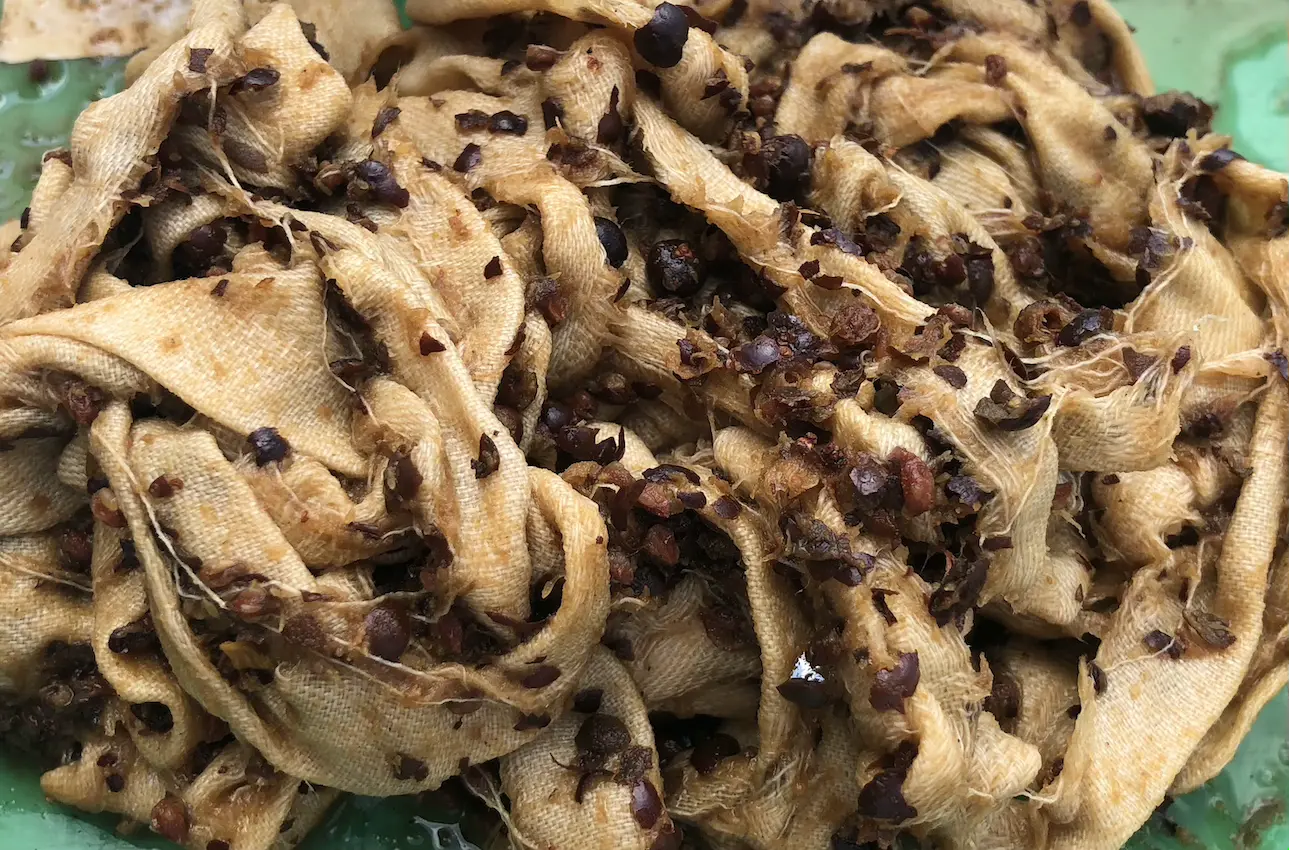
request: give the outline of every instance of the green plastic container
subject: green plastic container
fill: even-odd
[[[1236,136],[1236,147],[1249,158],[1289,172],[1289,46],[1286,42],[1289,0],[1118,0],[1117,5],[1136,28],[1159,88],[1188,90],[1219,106],[1217,130]],[[1175,802],[1169,811],[1170,824],[1154,818],[1129,845],[1134,850],[1289,850],[1289,696],[1282,694],[1266,710],[1226,771],[1206,787]],[[72,120],[91,100],[116,92],[122,86],[120,61],[50,62],[36,81],[27,66],[0,66],[0,221],[17,216],[26,204],[45,149],[65,144]],[[174,847],[142,829],[129,836],[117,835],[115,816],[87,816],[46,802],[39,790],[37,770],[4,754],[0,741],[0,850],[120,850]],[[464,850],[469,847],[456,829],[438,821],[454,822],[450,806],[433,798],[348,798],[307,841],[303,850]]]

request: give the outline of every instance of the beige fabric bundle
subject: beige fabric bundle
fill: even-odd
[[[95,56],[123,56],[138,50],[157,38],[172,37],[175,32],[182,32],[189,10],[190,0],[158,0],[144,5],[128,0],[109,0],[91,5],[65,4],[50,5],[39,0],[14,0],[7,3],[0,18],[0,61],[17,64],[44,59],[72,59]]]
[[[48,156],[29,214],[0,233],[0,729],[52,762],[42,787],[53,799],[141,823],[193,850],[266,850],[295,845],[341,794],[410,795],[457,777],[500,817],[512,847],[665,850],[703,841],[730,850],[894,845],[909,838],[959,850],[1114,850],[1166,799],[1216,776],[1289,670],[1289,560],[1276,552],[1289,483],[1289,180],[1238,158],[1185,107],[1161,108],[1125,25],[1104,2],[821,2],[809,16],[797,4],[610,0],[426,0],[407,4],[417,28],[400,34],[385,3],[198,1],[186,32],[135,57],[128,91],[86,110],[68,152]]]

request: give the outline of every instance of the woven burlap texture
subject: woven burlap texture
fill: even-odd
[[[188,28],[131,60],[128,89],[85,110],[66,150],[47,155],[29,212],[0,233],[0,721],[44,749],[67,745],[41,785],[51,799],[143,823],[192,850],[268,850],[296,845],[343,792],[389,796],[432,790],[455,777],[498,814],[511,846],[550,850],[709,847],[812,850],[914,839],[955,850],[1115,850],[1166,800],[1216,776],[1289,671],[1289,559],[1280,549],[1289,484],[1289,180],[1233,155],[1189,100],[1158,97],[1128,28],[1105,0],[969,0],[671,3],[648,0],[409,0],[407,32],[386,2],[196,0]]]

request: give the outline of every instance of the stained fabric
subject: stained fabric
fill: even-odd
[[[1189,95],[1156,95],[1126,26],[1104,2],[819,2],[807,13],[794,4],[604,0],[411,0],[409,32],[376,5],[197,0],[188,29],[135,57],[129,89],[86,110],[67,150],[49,153],[29,213],[0,234],[0,729],[48,762],[44,793],[85,810],[112,812],[194,850],[268,850],[298,843],[343,793],[404,796],[451,785],[469,791],[503,828],[497,846],[581,850],[935,845],[962,850],[1114,850],[1165,802],[1220,773],[1260,709],[1285,682],[1289,571],[1280,549],[1289,479],[1289,181],[1236,156]]]

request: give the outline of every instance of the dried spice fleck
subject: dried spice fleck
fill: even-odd
[[[995,671],[990,696],[985,699],[982,707],[993,715],[1004,730],[1013,733],[1016,720],[1019,716],[1021,708],[1021,696],[1019,684],[1012,677],[1001,671]]]
[[[108,396],[97,387],[78,380],[68,381],[64,389],[62,402],[76,424],[84,428],[92,425],[108,402]]]
[[[503,135],[524,136],[528,131],[528,120],[523,116],[507,110],[503,110],[488,117],[487,128],[490,133],[496,135]]]
[[[1158,362],[1158,358],[1141,353],[1130,347],[1125,347],[1121,353],[1125,367],[1134,382],[1138,380]]]
[[[903,794],[902,786],[917,754],[917,744],[906,742],[898,746],[895,751],[879,760],[879,770],[874,777],[862,786],[858,798],[859,813],[866,817],[898,824],[917,817],[917,809],[909,805]]]
[[[718,498],[712,506],[712,510],[720,519],[731,520],[737,517],[742,511],[742,506],[737,500],[730,496],[726,495]]]
[[[248,439],[256,464],[261,467],[284,460],[290,452],[290,447],[288,443],[274,427],[262,427],[251,432]]]
[[[751,169],[764,185],[766,193],[780,201],[803,201],[810,191],[812,180],[811,172],[813,157],[810,145],[798,135],[789,134],[772,137],[763,144],[755,159],[750,162]],[[846,244],[854,245],[847,239]],[[856,246],[854,253],[859,253]]]
[[[1223,650],[1232,646],[1236,641],[1236,635],[1232,632],[1228,621],[1201,609],[1192,607],[1184,609],[1183,616],[1184,622],[1199,640],[1207,647],[1218,650]]]
[[[371,655],[390,662],[396,662],[406,650],[411,638],[410,625],[406,613],[400,608],[390,605],[381,605],[372,609],[366,616],[363,623],[367,639],[367,647]]]
[[[630,808],[632,816],[636,822],[642,829],[649,830],[655,826],[663,815],[664,809],[661,798],[652,783],[647,778],[640,778],[630,786]]]
[[[989,397],[980,399],[975,408],[975,416],[1005,431],[1015,431],[1024,430],[1034,426],[1040,421],[1051,405],[1052,397],[1047,395],[1032,398],[1018,395],[1003,380],[997,380]]]
[[[580,725],[574,739],[575,744],[580,752],[597,759],[618,754],[631,745],[632,741],[631,735],[625,724],[619,719],[611,715],[599,713],[591,713]]]
[[[406,781],[423,782],[429,778],[429,772],[427,765],[421,760],[407,754],[398,754],[395,758],[393,773],[395,780]]]
[[[760,336],[753,340],[735,347],[730,352],[732,361],[736,371],[753,375],[759,375],[781,359],[780,345],[773,339],[765,336]]]
[[[513,727],[515,731],[531,731],[546,728],[553,721],[549,714],[542,713],[540,714],[522,714]]]
[[[553,327],[560,325],[567,318],[568,310],[568,302],[560,291],[558,283],[554,279],[547,277],[539,277],[530,284],[526,301],[540,312],[548,324]]]
[[[530,70],[536,72],[543,72],[552,68],[563,55],[560,51],[546,45],[538,44],[529,44],[526,49],[525,65]]]
[[[742,747],[736,739],[729,735],[722,733],[717,733],[696,746],[690,756],[691,763],[700,775],[708,775],[716,771],[721,761],[731,758],[740,754]]]
[[[477,144],[471,143],[466,145],[455,161],[453,167],[456,172],[464,174],[471,171],[482,163],[482,148]]]
[[[691,244],[684,240],[662,240],[651,246],[646,259],[646,271],[651,288],[660,295],[671,295],[679,297],[687,297],[696,293],[703,285],[705,278],[705,265]]]
[[[1281,349],[1277,349],[1264,355],[1268,362],[1272,364],[1280,376],[1282,380],[1289,381],[1289,359]]]
[[[573,699],[573,710],[581,713],[592,714],[599,711],[603,698],[603,690],[599,688],[587,688],[577,692]]]
[[[870,703],[875,710],[903,712],[905,700],[913,695],[920,680],[920,670],[918,654],[914,652],[900,654],[894,668],[886,669],[878,669],[870,693]]]
[[[1008,66],[1005,57],[997,54],[991,54],[985,57],[985,78],[987,83],[991,85],[998,86],[1002,84],[1008,73]]]
[[[1088,670],[1094,686],[1095,693],[1099,695],[1105,692],[1108,688],[1108,677],[1105,671],[1095,661],[1088,661]]]
[[[1143,640],[1146,646],[1154,653],[1164,653],[1174,660],[1181,658],[1185,650],[1181,642],[1171,634],[1158,630],[1152,630],[1146,634]]]
[[[968,378],[965,372],[961,368],[951,365],[942,365],[933,367],[932,371],[939,377],[955,389],[960,389],[965,388],[968,382]]]
[[[681,60],[684,48],[689,38],[689,22],[683,8],[669,2],[663,2],[655,10],[651,20],[634,34],[633,41],[636,51],[647,63],[662,68],[675,67]]]
[[[282,75],[276,69],[265,67],[259,67],[251,70],[231,84],[229,93],[235,95],[245,92],[256,93],[277,85]]]
[[[398,118],[401,113],[401,108],[391,106],[382,108],[375,119],[371,135],[373,139],[378,138],[390,124]]]
[[[618,87],[614,86],[611,92],[607,111],[598,122],[597,131],[597,143],[611,145],[619,141],[625,133],[625,124],[619,108],[620,100],[620,92]]]
[[[472,464],[475,474],[475,478],[481,480],[487,478],[499,469],[500,461],[500,454],[494,441],[486,434],[480,434],[478,457]]]
[[[556,681],[561,675],[559,668],[552,665],[541,664],[532,666],[520,679],[520,684],[526,689],[537,689],[546,687]]]
[[[418,344],[418,350],[422,356],[428,356],[435,353],[443,352],[447,350],[447,346],[443,343],[433,337],[427,332],[422,332]]]
[[[625,235],[617,222],[603,217],[596,217],[594,221],[597,237],[605,252],[609,265],[615,268],[619,268],[625,264],[629,255],[629,250]]]
[[[554,98],[548,98],[542,102],[541,107],[543,115],[544,125],[547,130],[551,130],[558,126],[564,118],[565,114],[564,108],[558,99]]]
[[[378,161],[369,159],[356,164],[354,171],[355,177],[367,185],[372,198],[378,202],[399,208],[406,208],[410,202],[410,193],[398,183],[389,167]]]
[[[1147,97],[1143,100],[1141,114],[1146,127],[1152,134],[1175,138],[1184,138],[1189,130],[1194,129],[1201,136],[1209,132],[1214,111],[1212,106],[1190,94],[1173,91]]]
[[[834,314],[829,331],[829,339],[841,349],[854,349],[872,346],[877,342],[880,329],[880,320],[875,311],[866,305],[853,303],[843,306]]]
[[[1199,167],[1202,171],[1212,173],[1223,169],[1235,161],[1245,159],[1235,151],[1225,148],[1221,148],[1207,155],[1200,160]]]
[[[674,532],[665,525],[659,524],[650,527],[644,538],[641,551],[657,563],[665,567],[673,567],[678,564],[680,557],[680,551]]]
[[[810,662],[805,655],[801,655],[796,662],[791,677],[777,688],[780,695],[802,708],[813,709],[822,709],[830,699],[826,678],[822,670]]]
[[[208,61],[212,57],[214,50],[210,48],[189,48],[188,51],[189,58],[188,63],[188,67],[191,72],[199,74],[206,73]]]
[[[676,497],[685,508],[691,510],[700,510],[706,506],[707,502],[707,498],[705,494],[700,491],[684,491],[676,493]]]
[[[120,509],[119,501],[111,489],[104,488],[96,492],[91,499],[91,513],[94,519],[111,528],[124,529],[128,524],[124,514]]]
[[[251,619],[277,611],[279,607],[276,599],[270,596],[267,590],[263,586],[255,585],[240,591],[228,604],[228,610],[239,617],[246,619]]]
[[[703,99],[707,99],[720,94],[728,89],[731,84],[728,76],[722,67],[706,81],[703,94]]]
[[[490,117],[487,113],[481,110],[476,109],[466,112],[457,114],[454,120],[459,131],[464,132],[473,132],[486,130],[489,124]]]
[[[1106,308],[1082,310],[1068,322],[1057,335],[1057,344],[1067,347],[1075,347],[1096,336],[1112,332],[1114,328],[1114,319],[1113,312]]]
[[[1014,541],[1010,535],[994,535],[983,538],[981,542],[981,548],[987,552],[992,552],[1003,551],[1014,547]]]
[[[177,492],[183,489],[184,484],[181,478],[164,476],[159,476],[150,483],[148,487],[149,494],[154,498],[163,499],[172,497]]]

